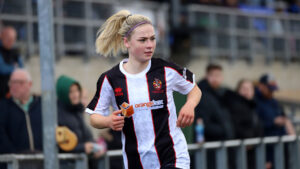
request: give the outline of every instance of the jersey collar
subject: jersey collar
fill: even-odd
[[[125,71],[124,67],[123,66],[124,63],[128,62],[128,59],[124,59],[120,62],[119,67],[120,71],[125,75],[128,77],[135,78],[137,78],[145,76],[146,73],[150,70],[151,66],[151,60],[149,60],[149,62],[147,66],[142,72],[135,74],[131,74]]]

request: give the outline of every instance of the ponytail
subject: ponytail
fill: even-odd
[[[96,48],[96,52],[103,55],[104,56],[111,56],[111,55],[115,56],[121,51],[125,53],[127,49],[123,43],[123,39],[126,35],[126,38],[130,39],[130,34],[131,36],[133,29],[131,29],[140,25],[137,24],[143,23],[141,22],[152,24],[149,18],[146,17],[141,15],[131,15],[129,11],[127,10],[121,10],[107,19],[103,25],[101,27],[97,34],[98,35],[95,44]]]

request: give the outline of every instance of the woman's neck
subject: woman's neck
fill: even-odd
[[[125,71],[131,74],[137,74],[141,72],[146,69],[149,63],[149,61],[144,62],[140,62],[134,59],[131,58],[133,57],[129,57],[128,62],[123,64]]]

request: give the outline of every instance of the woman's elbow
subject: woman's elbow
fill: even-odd
[[[90,116],[90,125],[95,128],[97,128],[96,117],[97,116],[93,114],[91,115]]]
[[[95,128],[102,129],[102,128],[106,128],[105,125],[106,127],[105,123],[106,123],[105,117],[98,114],[93,114],[91,115],[90,116],[90,125]]]
[[[198,97],[201,98],[202,94],[202,92],[200,88],[196,85],[195,84],[195,88],[194,89],[196,94],[197,92]]]

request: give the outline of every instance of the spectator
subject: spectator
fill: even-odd
[[[224,104],[224,95],[227,89],[221,86],[223,81],[222,66],[215,64],[209,64],[206,69],[206,77],[198,83],[198,85],[203,93],[202,98],[200,102],[196,108],[196,117],[195,121],[202,117],[204,124],[204,135],[205,141],[214,141],[227,140],[235,138],[234,130],[230,115]],[[215,150],[208,150],[207,153],[208,160],[207,167],[209,169],[216,169],[215,162]],[[234,168],[233,163],[232,154],[229,158],[229,164],[231,169]]]
[[[78,153],[85,152],[90,157],[89,162],[90,168],[94,169],[97,168],[97,159],[104,154],[103,149],[98,146],[93,140],[91,133],[84,122],[83,117],[84,107],[81,101],[82,93],[82,89],[79,83],[73,79],[69,77],[65,76],[60,76],[57,82],[57,87],[56,85],[57,90],[58,104],[58,126],[65,126],[75,133],[78,138],[78,144],[72,152]]]
[[[224,5],[224,6],[231,7],[238,7],[239,3],[239,0],[225,0],[223,1]]]
[[[238,83],[237,87],[236,92],[230,91],[228,90],[225,95],[226,100],[225,98],[224,100],[227,107],[231,114],[231,116],[235,131],[235,138],[238,139],[243,139],[257,137],[261,137],[263,134],[263,130],[261,122],[256,111],[256,105],[254,99],[254,87],[251,81],[243,79]]]
[[[22,68],[23,66],[23,62],[17,50],[13,48],[16,40],[16,32],[14,28],[8,26],[3,28],[1,32],[0,53],[0,99],[5,97],[7,94],[9,90],[8,85],[9,78],[14,69],[19,67]]]
[[[209,64],[206,69],[206,77],[197,84],[204,92],[203,97],[199,104],[196,108],[197,116],[202,117],[204,121],[205,131],[205,141],[215,141],[233,139],[234,137],[233,126],[231,121],[230,114],[226,109],[223,100],[224,95],[227,89],[221,86],[223,81],[222,66],[215,64]]]
[[[298,0],[289,0],[288,12],[296,14],[300,13],[300,1]]]
[[[287,125],[289,125],[290,121],[285,115],[283,109],[273,95],[274,91],[278,90],[278,88],[275,80],[273,76],[269,74],[266,74],[261,77],[257,86],[255,96],[257,104],[257,110],[259,115],[263,121],[264,129],[264,135],[267,136],[281,136],[287,134],[295,134],[294,129],[289,127],[289,130],[286,130]]]
[[[254,99],[254,86],[252,82],[248,80],[244,79],[239,81],[235,92],[230,91],[226,92],[225,97],[225,103],[230,111],[236,135],[236,139],[242,139],[258,137],[263,137],[263,129],[261,121],[256,111],[256,105]],[[255,169],[255,149],[251,146],[247,146],[247,165],[249,169]]]
[[[2,99],[0,102],[0,154],[13,153],[24,153],[41,152],[43,147],[42,146],[42,129],[41,106],[41,100],[39,96],[35,96],[31,94],[32,81],[30,75],[26,70],[22,69],[16,69],[12,74],[9,81],[9,89],[12,97],[6,99]]]
[[[295,134],[295,131],[292,125],[290,120],[285,116],[283,109],[278,102],[274,97],[273,92],[279,89],[278,88],[276,82],[273,76],[269,74],[264,74],[260,79],[256,89],[255,97],[257,105],[257,110],[258,114],[262,120],[263,121],[264,131],[264,136],[281,136],[286,134],[293,135]],[[273,160],[274,149],[272,145],[268,145],[270,146],[267,146],[267,168],[273,168],[272,166],[274,159]]]

